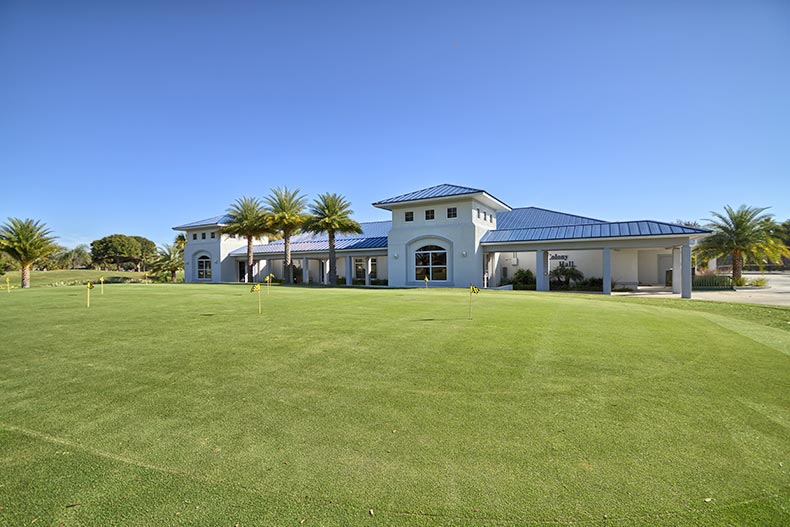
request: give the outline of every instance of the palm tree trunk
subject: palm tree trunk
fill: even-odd
[[[293,270],[291,266],[291,259],[290,236],[290,231],[283,231],[284,249],[284,261],[285,268],[284,272],[285,278],[287,284],[293,284]]]
[[[336,284],[336,267],[335,244],[335,232],[332,230],[328,231],[329,253],[329,278],[328,282],[331,286]]]
[[[176,274],[177,274],[176,270],[171,270],[171,280],[174,284],[176,281]]]
[[[31,265],[22,265],[21,277],[22,283],[21,288],[30,288],[30,277]]]
[[[253,244],[253,237],[248,235],[247,240],[247,262],[245,278],[245,282],[252,282],[252,268],[254,263]]]
[[[732,261],[733,267],[732,271],[733,281],[741,279],[742,275],[743,265],[743,257],[742,253],[736,251],[732,255]]]

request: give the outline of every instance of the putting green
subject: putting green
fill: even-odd
[[[790,487],[790,330],[790,310],[678,301],[654,302],[586,295],[483,291],[473,298],[473,319],[469,320],[469,293],[462,290],[359,290],[273,287],[270,296],[263,288],[263,316],[257,316],[257,297],[245,285],[111,285],[92,292],[91,309],[86,309],[84,287],[42,288],[1,294],[0,311],[0,525],[240,525],[778,525],[788,521]]]

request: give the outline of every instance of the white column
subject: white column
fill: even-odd
[[[607,295],[611,295],[611,283],[612,279],[611,266],[611,248],[605,248],[602,250],[603,266],[603,294]]]
[[[679,248],[675,247],[672,251],[673,258],[672,279],[672,293],[681,293],[681,256]]]
[[[682,259],[681,268],[682,273],[681,284],[681,294],[682,298],[691,298],[692,282],[691,251],[690,244],[688,243],[681,246],[681,261]]]
[[[370,276],[371,272],[371,268],[372,258],[370,257],[366,257],[365,260],[365,285],[368,286],[371,284],[371,278]]]
[[[708,263],[708,270],[713,271],[711,272],[716,272],[717,268],[717,260],[716,258],[712,258]]]
[[[327,285],[331,283],[330,278],[330,265],[329,267],[330,260],[328,259],[323,262],[324,268],[324,284]]]
[[[548,277],[548,252],[544,250],[536,250],[536,291],[549,291],[550,287]]]
[[[308,284],[309,282],[309,262],[307,258],[303,256],[302,261],[302,280],[304,284]]]
[[[353,256],[346,256],[346,285],[348,286],[352,285],[353,275],[352,277],[353,271]]]

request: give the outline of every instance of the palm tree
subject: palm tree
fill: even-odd
[[[184,265],[184,255],[183,248],[179,247],[177,243],[165,244],[158,249],[158,256],[154,261],[152,266],[154,271],[159,272],[170,272],[171,281],[175,283],[177,271],[183,269]]]
[[[293,283],[293,271],[291,263],[290,237],[299,231],[305,220],[304,210],[306,197],[299,195],[299,189],[291,191],[284,187],[271,189],[271,195],[265,199],[267,213],[273,228],[282,233],[284,244],[284,251],[285,281],[289,284]]]
[[[230,220],[226,226],[222,227],[221,232],[245,237],[247,241],[247,262],[244,282],[252,282],[252,270],[254,263],[254,256],[253,247],[254,239],[269,234],[273,231],[271,227],[261,202],[258,198],[243,197],[236,200],[227,211]]]
[[[584,274],[577,267],[565,265],[554,269],[550,272],[550,276],[556,279],[559,283],[569,289],[571,281],[578,282],[584,279]]]
[[[329,285],[336,285],[336,270],[335,239],[336,233],[343,234],[362,234],[362,227],[350,217],[353,212],[350,208],[350,203],[343,196],[333,193],[324,193],[319,195],[310,206],[309,215],[306,219],[303,228],[306,231],[318,234],[324,232],[328,233],[329,249]]]
[[[709,219],[707,227],[715,232],[700,242],[696,249],[698,256],[704,260],[732,255],[732,280],[740,280],[745,259],[753,261],[762,269],[764,263],[781,261],[781,256],[790,256],[790,250],[779,237],[779,226],[774,222],[772,214],[763,214],[769,207],[749,207],[742,205],[736,210],[728,205],[724,207],[725,214],[710,211],[714,219]]]
[[[179,233],[175,238],[174,243],[179,249],[183,250],[186,245],[187,241],[186,235],[183,233]]]
[[[10,218],[0,228],[0,249],[20,264],[22,281],[22,288],[30,288],[30,268],[35,261],[49,256],[59,248],[54,242],[55,237],[51,236],[51,231],[47,229],[45,224],[31,219],[22,220],[17,218]]]

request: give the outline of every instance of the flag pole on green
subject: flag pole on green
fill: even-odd
[[[426,276],[425,275],[424,280],[426,289],[428,288],[429,280],[430,279]]]
[[[7,290],[7,291],[10,295],[11,286],[10,288],[10,277],[6,276],[5,279]]]
[[[100,294],[103,295],[103,292],[104,278],[102,275],[99,280],[100,280]]]
[[[258,314],[260,315],[262,314],[261,297],[261,286],[258,282],[257,284],[253,285],[250,290],[251,293],[257,292],[258,298]]]
[[[91,289],[95,288],[94,287],[92,283],[88,281],[87,286],[86,307],[90,309],[90,295]]]
[[[473,319],[472,318],[472,298],[473,294],[478,294],[479,292],[479,288],[478,288],[472,284],[470,284],[469,291],[469,320]]]

